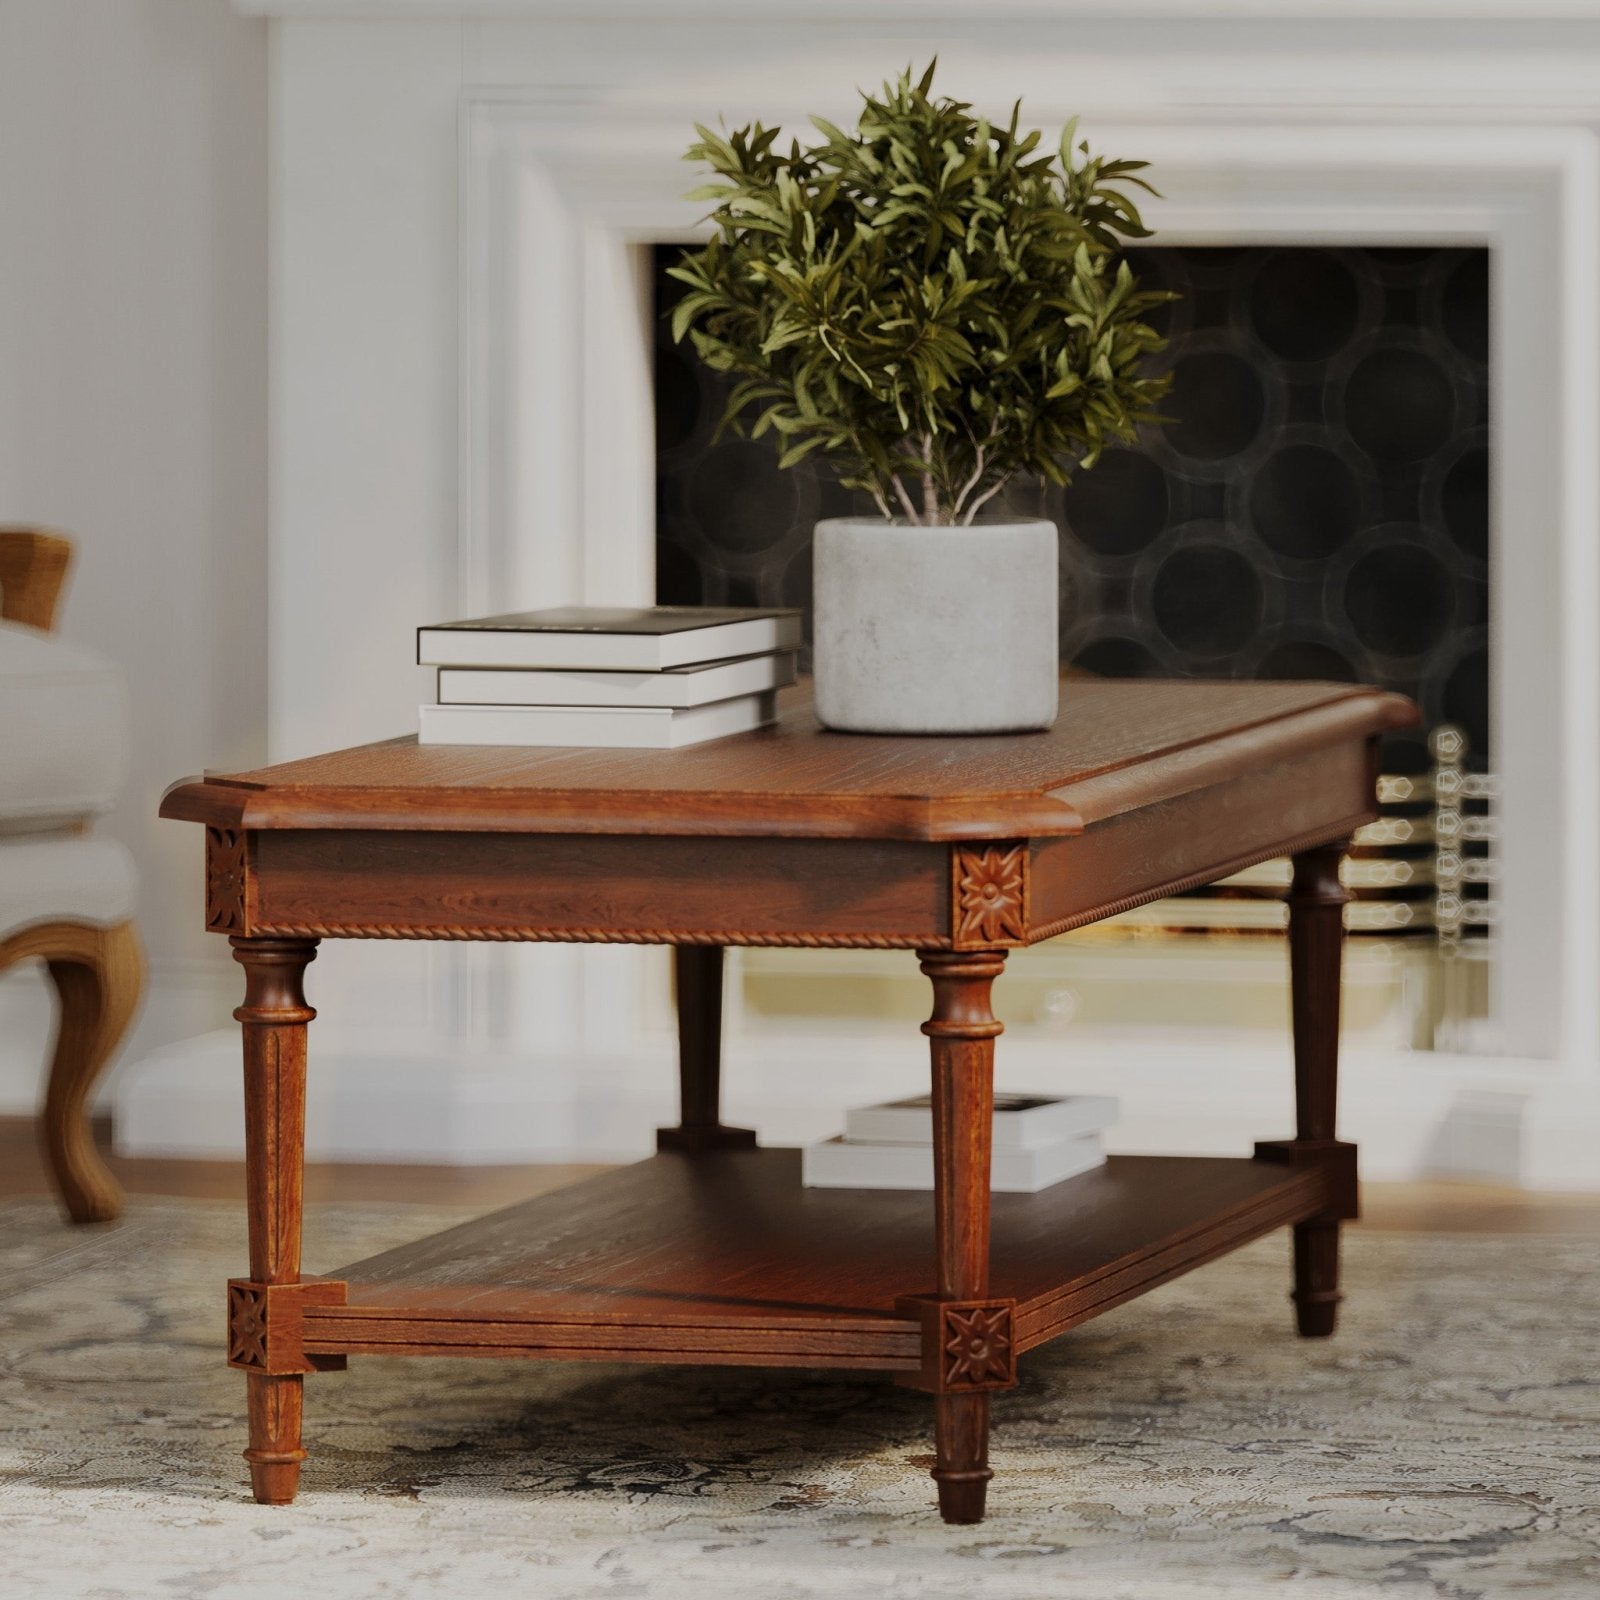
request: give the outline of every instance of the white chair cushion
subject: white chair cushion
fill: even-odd
[[[119,668],[93,652],[31,627],[0,622],[0,835],[54,827],[106,811],[127,772],[129,717],[126,683]]]
[[[107,927],[128,919],[134,912],[136,881],[133,860],[123,845],[111,840],[59,833],[0,837],[0,941],[29,924],[60,921],[85,922]]]

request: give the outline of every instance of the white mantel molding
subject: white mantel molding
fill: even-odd
[[[1436,124],[1323,125],[1293,120],[1243,126],[1188,108],[1163,120],[1097,119],[1085,127],[1100,147],[1140,151],[1159,175],[1165,197],[1145,209],[1161,241],[1174,244],[1390,243],[1487,244],[1493,252],[1492,444],[1495,467],[1494,766],[1503,776],[1502,922],[1494,1011],[1509,1054],[1585,1079],[1600,1062],[1600,1015],[1592,974],[1600,964],[1600,796],[1600,673],[1592,621],[1600,586],[1593,531],[1600,519],[1600,490],[1590,441],[1600,433],[1600,342],[1594,286],[1600,279],[1600,157],[1587,129]],[[556,105],[537,95],[477,90],[465,102],[462,133],[462,346],[460,578],[464,596],[512,604],[643,603],[653,590],[654,510],[644,246],[653,241],[693,238],[698,207],[682,201],[682,114],[620,115],[615,107]],[[1029,109],[1047,127],[1067,112],[1032,96]]]
[[[1448,1105],[1475,1093],[1526,1106],[1527,1171],[1548,1186],[1593,1187],[1600,1090],[1600,662],[1597,657],[1600,398],[1600,29],[1600,0],[1049,0],[559,0],[236,0],[274,20],[274,718],[281,755],[400,729],[407,686],[369,668],[422,612],[649,598],[654,584],[647,243],[693,236],[697,209],[677,199],[692,177],[678,159],[695,116],[799,123],[799,112],[848,113],[854,83],[937,47],[951,86],[986,107],[1023,95],[1029,120],[1044,127],[1077,110],[1096,144],[1155,159],[1167,199],[1150,213],[1165,242],[1486,243],[1492,252],[1496,768],[1511,775],[1499,1007],[1507,1053],[1497,1059],[1353,1052],[1347,1077],[1350,1120],[1388,1176],[1422,1171]],[[648,1126],[670,1084],[661,954],[617,948],[424,951],[329,948],[312,973],[325,1018],[312,1045],[331,1128],[324,1154],[482,1160],[499,1129],[508,1153],[597,1151]],[[1240,1064],[1215,1047],[1170,1060],[1142,1039],[1119,1039],[1107,1058],[1140,1140],[1178,1149],[1210,1115],[1218,1139],[1271,1129],[1284,1059]],[[782,1108],[830,1062],[816,1102],[903,1085],[917,1045],[748,1030],[731,1015],[729,1093],[738,1115],[783,1138],[813,1133]],[[232,1145],[214,1130],[236,1109],[236,1042],[230,1038],[129,1080],[131,1144],[193,1153]],[[1018,1026],[1007,1060],[1083,1064],[1080,1039],[1031,1038]],[[362,1070],[385,1080],[385,1125],[372,1125]]]
[[[974,19],[974,0],[232,0],[235,10],[248,15],[338,18],[618,20],[759,22],[782,21],[801,26],[827,19],[873,24]],[[1157,19],[1359,22],[1464,21],[1528,23],[1545,21],[1600,22],[1600,0],[978,0],[984,26],[1003,19],[1053,21]]]

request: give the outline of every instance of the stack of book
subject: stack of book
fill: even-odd
[[[436,624],[418,629],[417,663],[437,667],[437,703],[420,707],[420,743],[675,748],[752,729],[774,720],[776,690],[794,681],[802,618],[798,610],[691,607],[612,608],[568,607]]]
[[[994,1096],[991,1190],[1033,1193],[1103,1164],[1105,1158],[1100,1135],[1117,1120],[1119,1106],[1115,1098],[1098,1096],[1058,1096],[997,1092]],[[922,1096],[848,1111],[844,1135],[805,1147],[802,1158],[803,1183],[808,1186],[871,1189],[932,1189],[934,1185],[931,1096]]]

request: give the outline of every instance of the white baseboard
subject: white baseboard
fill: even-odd
[[[331,1028],[316,1030],[307,1093],[307,1156],[313,1160],[428,1162],[459,1165],[549,1161],[631,1159],[652,1149],[654,1127],[674,1119],[675,1086],[667,1063],[587,1061],[579,1071],[527,1056],[476,1050],[442,1041],[343,1035]],[[239,1035],[236,1029],[224,1029],[153,1052],[125,1077],[114,1107],[116,1148],[123,1155],[201,1158],[236,1156],[242,1151],[243,1125]]]
[[[676,1087],[670,1039],[653,1037],[626,1054],[556,1060],[405,1038],[357,1037],[320,1027],[314,1032],[308,1096],[308,1155],[315,1160],[412,1161],[454,1164],[629,1159],[650,1151],[655,1127],[674,1119]],[[1361,1145],[1364,1175],[1390,1181],[1451,1174],[1551,1190],[1600,1190],[1600,1090],[1562,1078],[1549,1064],[1358,1048],[1347,1050],[1341,1085],[1341,1133]],[[1147,1036],[1006,1041],[1000,1086],[1115,1094],[1123,1115],[1107,1139],[1112,1150],[1242,1155],[1256,1139],[1287,1136],[1294,1125],[1288,1052],[1245,1041],[1175,1039],[1152,1030]],[[891,1041],[841,1030],[802,1037],[731,1039],[725,1073],[725,1118],[776,1144],[802,1143],[838,1132],[843,1107],[914,1091],[927,1081],[921,1040]],[[118,1150],[127,1155],[236,1156],[243,1146],[238,1037],[228,1029],[156,1050],[123,1076],[115,1102]]]
[[[114,1102],[121,1077],[132,1063],[169,1044],[224,1025],[237,1001],[238,981],[232,962],[152,961],[142,1004],[126,1040],[97,1088],[96,1109],[106,1109]],[[33,1115],[39,1102],[54,1031],[54,994],[42,964],[31,962],[0,975],[0,1115]]]

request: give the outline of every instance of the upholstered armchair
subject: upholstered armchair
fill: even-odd
[[[99,655],[51,635],[72,552],[69,539],[40,529],[0,527],[0,971],[29,958],[43,960],[60,1002],[55,1041],[40,1120],[42,1143],[64,1205],[75,1222],[109,1220],[121,1211],[121,1192],[93,1146],[87,1114],[90,1091],[122,1038],[137,1006],[143,982],[143,958],[132,918],[135,881],[132,859],[120,843],[91,836],[92,819],[109,808],[124,778],[129,746],[127,690],[120,670]]]

